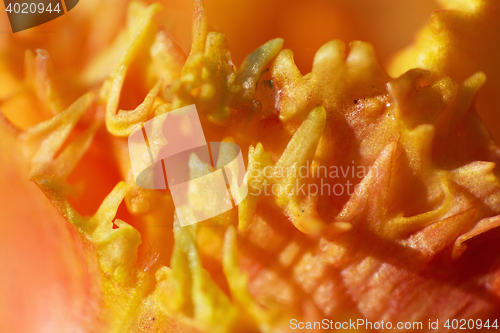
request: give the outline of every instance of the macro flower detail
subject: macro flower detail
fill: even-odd
[[[41,298],[41,287],[28,279],[16,283],[13,272],[24,272],[10,252],[16,242],[7,242],[0,261],[6,265],[5,283],[19,294],[7,293],[5,299],[18,305],[1,304],[6,331],[159,332],[285,332],[293,329],[292,323],[326,322],[333,331],[335,323],[363,321],[357,331],[372,331],[374,323],[420,323],[422,331],[448,331],[443,325],[451,319],[496,322],[500,313],[500,254],[497,246],[500,229],[500,150],[498,142],[500,115],[494,92],[500,79],[494,44],[498,14],[495,0],[440,1],[446,9],[435,13],[414,44],[394,58],[387,73],[369,42],[330,40],[317,50],[310,73],[303,75],[282,38],[271,39],[249,54],[238,67],[233,62],[227,37],[210,26],[203,0],[194,0],[192,46],[187,55],[160,19],[162,5],[134,1],[113,7],[105,2],[87,0],[71,11],[75,21],[84,22],[87,30],[76,33],[74,45],[83,39],[96,47],[58,69],[53,65],[65,52],[38,49],[25,51],[22,61],[11,59],[8,54],[33,42],[18,37],[0,41],[0,154],[2,158],[0,182],[8,204],[0,209],[4,219],[0,231],[20,242],[19,258],[41,271],[40,281],[57,281],[50,309],[36,308],[33,312],[47,316],[19,326],[10,319],[27,306],[24,301]],[[167,181],[163,189],[149,189],[136,183],[128,147],[128,136],[147,134],[154,119],[164,119],[172,111],[195,104],[207,142],[220,142],[212,164],[192,153],[184,170],[192,179],[206,175],[236,159],[238,145],[246,165],[243,182],[248,195],[234,198],[237,207],[217,215],[219,206],[205,184],[191,187],[186,196],[213,217],[192,225],[183,224]],[[108,23],[115,31],[98,33],[107,20],[96,11],[127,13]],[[141,139],[156,151],[165,144],[165,136],[146,135]],[[47,268],[35,264],[36,250],[47,254]],[[438,320],[440,326],[435,330],[429,324]],[[471,48],[463,45],[463,38],[472,42]],[[31,207],[17,203],[24,197]],[[44,231],[46,222],[55,235]],[[32,232],[22,229],[33,223]]]

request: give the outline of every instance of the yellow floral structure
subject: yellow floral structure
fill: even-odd
[[[192,48],[187,56],[155,18],[162,5],[130,1],[125,24],[101,53],[82,56],[76,75],[54,71],[47,50],[27,50],[24,59],[10,59],[9,52],[23,47],[24,40],[7,40],[0,56],[0,155],[2,159],[0,183],[6,205],[1,209],[3,229],[10,223],[51,223],[61,228],[67,222],[72,225],[60,237],[71,273],[65,279],[83,312],[57,321],[36,320],[33,327],[52,327],[55,331],[116,332],[288,332],[292,318],[300,322],[357,320],[423,323],[423,331],[429,331],[428,320],[471,319],[492,320],[500,314],[500,254],[498,246],[500,219],[500,150],[493,140],[500,142],[500,106],[496,93],[500,90],[499,33],[500,5],[494,0],[442,0],[446,9],[435,13],[414,44],[399,54],[390,65],[390,76],[379,63],[370,43],[329,41],[316,52],[311,72],[303,76],[295,64],[292,50],[283,48],[283,39],[272,39],[247,56],[238,69],[233,63],[225,34],[210,30],[202,1],[195,0]],[[196,104],[207,140],[235,142],[241,147],[248,167],[245,179],[250,194],[237,208],[193,226],[179,227],[169,190],[146,190],[135,185],[128,156],[127,138],[138,125],[154,117],[190,104]],[[328,194],[283,190],[266,194],[268,188],[335,188],[338,177],[303,177],[292,171],[306,168],[309,174],[355,166],[366,171],[344,175],[356,189],[352,193]],[[86,9],[77,19],[91,31],[96,44],[110,36],[98,36],[99,27],[121,27]],[[15,200],[22,196],[33,213],[23,211]],[[51,37],[64,44],[65,34],[59,33]],[[60,215],[38,194],[40,189]],[[203,200],[203,193],[193,193],[193,200]]]

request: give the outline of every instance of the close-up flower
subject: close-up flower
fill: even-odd
[[[43,12],[51,2],[61,4],[60,16],[38,22],[22,18],[23,2],[29,12],[36,1],[4,1],[0,16],[0,332],[246,332],[341,331],[450,332],[464,329],[488,332],[498,330],[500,322],[500,131],[500,2],[496,0],[177,0],[117,0],[39,1]]]

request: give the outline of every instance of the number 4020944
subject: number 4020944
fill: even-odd
[[[61,10],[58,2],[53,8],[51,2],[46,5],[43,3],[29,3],[31,4],[25,3],[10,3],[5,10],[9,13],[17,13],[15,14],[22,13],[31,14],[48,12],[50,13],[55,12],[59,13]]]
[[[475,320],[473,319],[465,320],[467,319],[454,319],[452,320],[448,319],[444,325],[445,328],[454,330],[467,329],[498,329],[499,327],[497,323],[497,319],[496,319],[490,323],[489,319],[484,322],[480,319]]]

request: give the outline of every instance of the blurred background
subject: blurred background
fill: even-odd
[[[333,39],[340,39],[347,43],[353,40],[367,41],[373,44],[382,64],[386,65],[394,53],[410,43],[418,29],[427,22],[432,11],[439,8],[435,0],[226,0],[204,0],[209,21],[214,30],[226,33],[235,65],[239,65],[246,55],[262,44],[273,38],[282,37],[285,41],[284,47],[294,51],[296,64],[304,74],[310,71],[315,52],[323,44]],[[122,25],[117,23],[122,22],[128,1],[120,0],[80,0],[77,9],[49,23],[14,35],[11,31],[3,3],[0,6],[0,51],[11,45],[9,39],[17,39],[18,45],[34,48],[43,48],[48,50],[55,59],[66,59],[58,65],[62,67],[73,65],[76,60],[81,64],[81,51],[93,53],[108,45]],[[193,0],[169,0],[151,1],[146,2],[161,2],[164,8],[158,15],[159,21],[175,38],[185,52],[189,52],[190,47]],[[51,44],[50,36],[55,33],[62,35],[57,28],[71,21],[75,29],[64,33],[58,43],[70,45],[73,34],[89,32],[87,45],[78,45],[64,49],[66,53],[63,58],[53,52],[61,48]],[[93,24],[107,28],[90,31],[88,25],[81,24],[88,12],[93,16]],[[23,51],[21,47],[16,53],[11,50],[11,57],[23,57]]]

